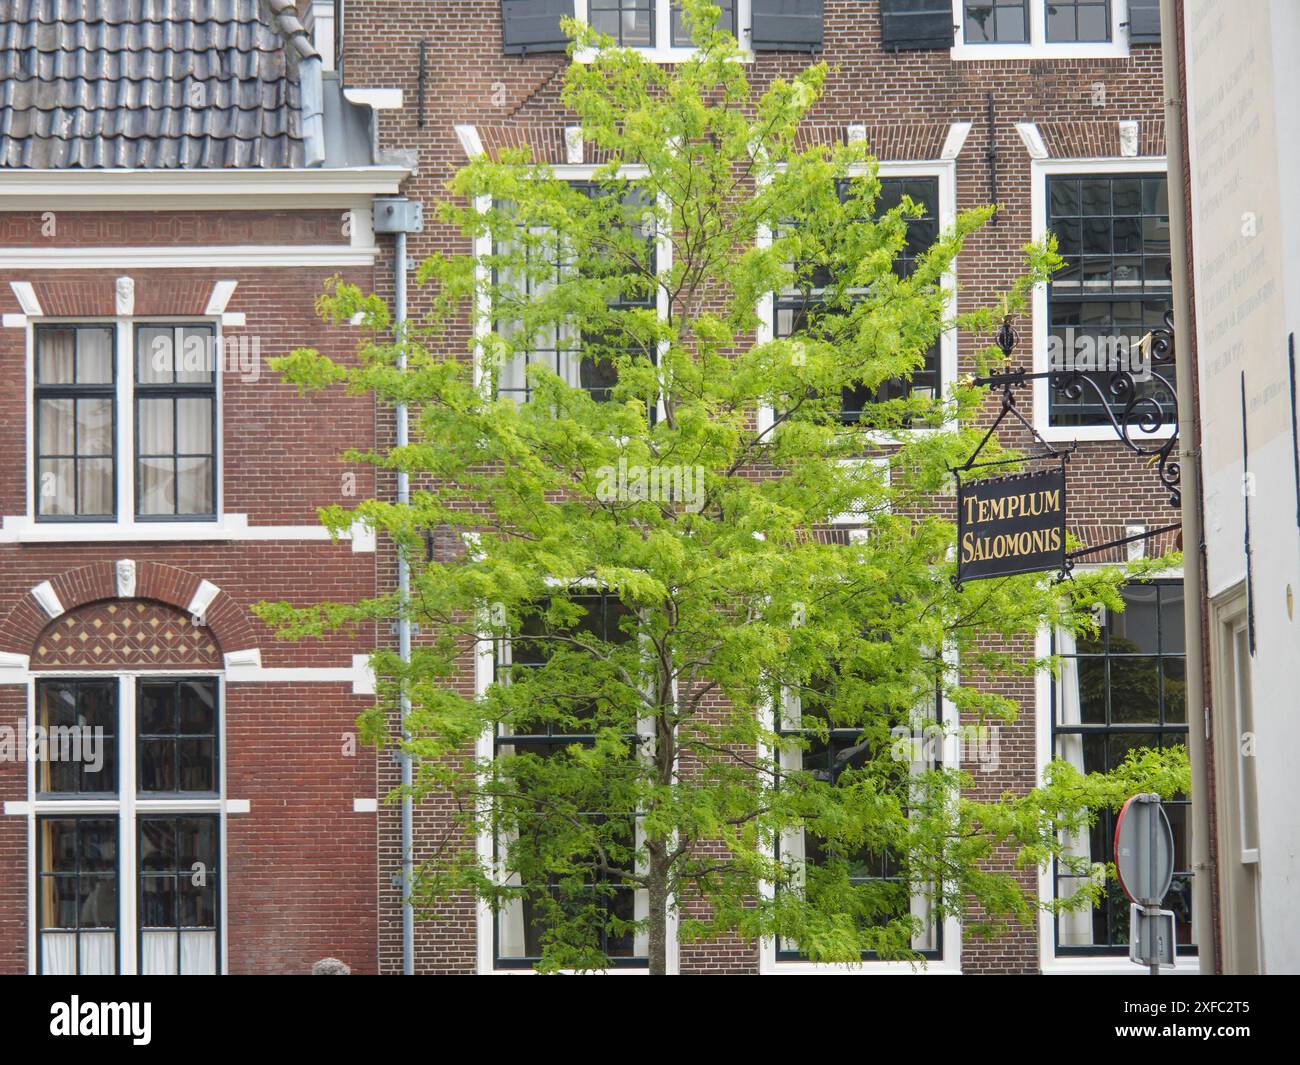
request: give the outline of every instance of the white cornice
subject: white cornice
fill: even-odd
[[[334,245],[213,245],[209,246],[165,245],[138,247],[24,247],[0,249],[0,268],[14,269],[143,268],[178,268],[322,266],[368,266],[374,263],[377,249],[338,244]]]
[[[368,167],[267,170],[157,170],[135,169],[94,170],[38,169],[0,170],[0,194],[9,210],[176,208],[189,205],[203,209],[222,209],[251,206],[254,200],[267,199],[282,207],[287,196],[303,207],[347,206],[359,197],[396,193],[410,171],[400,166],[372,166]]]

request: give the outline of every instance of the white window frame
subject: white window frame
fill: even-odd
[[[1130,54],[1128,31],[1128,0],[1110,0],[1111,38],[1110,42],[1047,42],[1046,37],[1046,4],[1050,0],[1028,0],[1029,41],[1025,43],[965,43],[964,0],[953,0],[954,43],[950,51],[950,58],[955,61],[1022,59],[1069,59],[1124,58]]]
[[[950,229],[956,220],[956,158],[924,161],[878,161],[878,178],[934,177],[938,179],[939,201],[937,216],[940,235]],[[938,393],[935,401],[942,400],[956,383],[958,356],[956,326],[940,332],[939,339]],[[914,428],[864,431],[863,438],[870,443],[889,444],[901,434],[905,437],[920,436],[956,428],[956,421],[950,421],[939,427],[919,426]],[[759,345],[771,342],[774,338],[773,313],[775,294],[768,292],[760,299],[757,310],[758,324],[755,341]],[[957,257],[941,280],[949,295],[945,312],[952,318],[957,312]],[[774,410],[770,404],[760,404],[757,415],[757,429],[760,434],[770,431],[774,422]],[[770,247],[773,239],[770,228],[760,227],[757,237],[758,248]],[[856,165],[848,169],[847,178],[861,178],[867,175],[866,166]]]
[[[26,472],[27,490],[25,523],[36,534],[33,539],[67,542],[95,542],[143,539],[210,539],[226,530],[223,500],[224,477],[223,404],[224,347],[220,315],[161,315],[117,317],[95,316],[44,316],[29,319],[26,326]],[[64,325],[106,325],[114,327],[115,359],[115,407],[114,455],[116,470],[115,519],[101,521],[85,519],[77,521],[38,520],[37,513],[38,485],[36,475],[35,455],[38,444],[35,434],[36,396],[35,348],[36,326]],[[214,450],[215,474],[214,497],[215,520],[198,521],[160,516],[142,522],[136,519],[135,349],[137,325],[156,326],[206,325],[214,329]]]
[[[654,38],[656,44],[652,47],[632,47],[649,62],[667,64],[680,62],[690,58],[697,50],[692,46],[672,46],[671,41],[671,0],[654,0],[655,33]],[[737,39],[744,53],[744,61],[752,61],[754,57],[749,43],[752,30],[752,0],[736,0]],[[588,15],[588,0],[575,0],[575,20],[586,24]],[[592,62],[596,54],[590,50],[578,50],[574,57],[579,62]]]
[[[1042,240],[1047,235],[1047,179],[1051,176],[1083,176],[1131,173],[1167,173],[1165,157],[1110,158],[1093,159],[1035,159],[1031,161],[1031,234],[1034,241]],[[1051,426],[1050,421],[1050,388],[1046,377],[1033,380],[1033,425],[1045,440],[1056,442],[1087,441],[1119,442],[1112,426]],[[1044,373],[1051,369],[1048,354],[1048,282],[1044,281],[1035,285],[1032,296],[1032,328],[1033,372]],[[1131,431],[1131,439],[1142,446],[1167,439],[1174,434],[1176,427],[1173,423],[1160,426],[1154,433],[1145,433],[1136,424]]]
[[[1040,908],[1038,926],[1040,973],[1044,975],[1103,975],[1130,976],[1139,974],[1144,970],[1121,956],[1073,956],[1057,957],[1055,948],[1056,932],[1054,914]],[[1054,711],[1052,699],[1052,678],[1048,670],[1039,670],[1035,677],[1036,780],[1042,781],[1046,765],[1052,760],[1052,722]],[[1053,863],[1049,860],[1039,871],[1038,896],[1044,902],[1052,900],[1055,892]],[[1177,975],[1196,975],[1200,973],[1200,957],[1178,954],[1175,969],[1161,971]],[[1051,654],[1051,627],[1041,626],[1035,638],[1035,657],[1043,659]],[[1165,570],[1156,576],[1161,580],[1183,580],[1183,568]],[[1112,568],[1114,564],[1088,563],[1075,567],[1078,572]],[[1194,719],[1189,706],[1189,728]]]
[[[495,914],[487,900],[477,899],[476,904],[476,970],[479,975],[526,976],[538,974],[533,968],[503,968],[497,966]],[[496,678],[496,648],[489,629],[488,617],[483,617],[475,651],[475,696],[481,698]],[[676,975],[680,970],[680,952],[678,938],[679,918],[671,906],[668,915],[666,934],[667,974]],[[476,835],[476,852],[482,867],[493,869],[494,876],[500,875],[496,863],[496,841],[493,832],[484,830]],[[475,755],[479,761],[488,761],[495,757],[495,736],[491,730],[485,730],[476,740]],[[648,966],[613,966],[600,972],[604,975],[636,976],[650,974]],[[597,592],[602,587],[598,581],[588,578],[568,582],[552,579],[547,583],[557,588],[588,587]],[[654,727],[651,719],[643,718],[638,721],[637,734],[653,739]]]
[[[38,681],[62,679],[115,679],[118,684],[118,789],[116,798],[41,799],[36,792],[36,762],[27,757],[28,974],[36,975],[40,947],[37,923],[37,881],[36,852],[38,816],[113,816],[118,825],[117,855],[118,951],[120,976],[138,974],[138,879],[137,828],[139,814],[208,814],[218,818],[219,865],[217,881],[218,944],[218,975],[228,973],[229,926],[227,908],[229,864],[227,832],[227,737],[226,686],[223,672],[211,669],[98,671],[53,669],[30,672],[27,682],[27,720],[29,727],[36,721]],[[213,677],[217,680],[218,712],[218,792],[216,797],[143,798],[136,795],[137,721],[136,695],[138,679]]]
[[[909,961],[879,960],[865,960],[855,963],[834,963],[803,960],[777,960],[776,942],[773,937],[764,937],[759,944],[759,975],[961,975],[961,923],[954,915],[945,917],[941,933],[941,952],[938,958],[928,959],[922,964]],[[960,769],[960,744],[946,739],[943,752],[945,768]],[[958,717],[955,706],[945,695],[942,699],[943,725],[956,724]],[[766,718],[764,726],[775,733],[777,722],[775,708],[768,704],[764,711]],[[774,897],[775,887],[770,881],[760,884],[761,895],[768,900]],[[956,652],[950,648],[944,651],[944,659],[949,665],[957,666]],[[776,754],[765,744],[760,744],[760,760],[771,758]]]

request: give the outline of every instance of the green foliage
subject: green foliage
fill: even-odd
[[[1081,574],[1061,585],[1031,575],[952,587],[954,526],[934,497],[983,434],[968,424],[983,395],[965,383],[944,395],[877,402],[859,424],[840,423],[841,390],[910,376],[944,329],[991,333],[1004,308],[952,315],[951,263],[990,211],[964,211],[905,276],[894,269],[916,203],[876,215],[877,167],[864,144],[798,148],[795,134],[833,75],[822,63],[754,94],[734,40],[712,28],[717,9],[691,1],[698,51],[670,69],[582,33],[575,45],[595,55],[568,68],[562,95],[602,160],[588,189],[578,189],[523,153],[473,160],[454,177],[442,214],[486,253],[429,258],[420,269],[431,313],[394,336],[381,302],[337,282],[321,307],[336,322],[362,312],[366,342],[347,365],[301,349],[277,365],[301,389],[341,386],[411,407],[410,445],[354,458],[412,475],[410,506],[376,500],[322,514],[335,532],[360,518],[407,551],[413,572],[409,614],[422,633],[409,667],[388,651],[377,656],[381,701],[363,723],[372,742],[388,737],[399,690],[411,696],[408,751],[418,759],[415,795],[451,794],[458,826],[420,872],[420,901],[431,913],[448,893],[471,890],[497,908],[523,905],[539,927],[542,970],[603,968],[606,940],[648,934],[653,971],[663,971],[665,914],[679,906],[681,936],[779,936],[818,961],[916,957],[910,897],[925,896],[936,921],[955,915],[977,932],[1032,918],[1037,901],[989,860],[1008,847],[1026,869],[1061,854],[1061,837],[1134,790],[1186,791],[1186,764],[1172,752],[1144,754],[1107,778],[1085,777],[1057,762],[1034,793],[981,802],[969,797],[970,773],[892,758],[891,737],[933,719],[937,693],[970,721],[1011,721],[1016,703],[973,683],[978,676],[1028,677],[1051,664],[1032,657],[1032,638],[1044,624],[1088,630],[1096,603],[1119,609],[1119,570]],[[396,616],[401,603],[388,596],[359,604],[263,605],[260,615],[290,638]],[[821,278],[824,296],[795,335],[754,344],[761,298],[775,290],[805,291]],[[530,351],[567,344],[583,353],[562,373],[540,361],[528,366],[529,403],[496,394]],[[690,493],[610,492],[619,468],[689,473]],[[1013,313],[1059,261],[1051,245],[1027,247],[1025,275],[1006,298]],[[495,678],[477,698],[452,684],[482,653],[495,661]],[[867,534],[845,545],[812,535],[848,511],[860,514]],[[424,562],[423,531],[438,529],[465,548]],[[609,589],[627,610],[592,624],[592,587]],[[603,403],[575,383],[575,364],[611,385]],[[802,835],[821,860],[804,864],[781,841]],[[500,841],[495,860],[480,861],[474,838],[485,833]],[[775,707],[803,706],[794,730],[780,730]],[[847,736],[829,770],[814,768],[836,735]],[[619,904],[634,889],[647,895],[649,916]],[[506,736],[495,759],[483,736]]]

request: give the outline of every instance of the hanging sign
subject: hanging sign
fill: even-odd
[[[1065,509],[1065,473],[1063,464],[1055,469],[963,483],[957,485],[958,529],[958,562],[956,582],[1042,571],[1064,570],[1066,564]]]

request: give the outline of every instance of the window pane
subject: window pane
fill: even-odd
[[[111,328],[103,327],[85,327],[77,330],[76,377],[77,384],[107,384],[113,381],[112,353],[113,343],[113,332]]]
[[[37,686],[36,722],[43,745],[36,764],[38,792],[57,794],[113,794],[117,791],[116,746],[116,681],[42,681]]]
[[[40,399],[37,413],[39,454],[43,456],[71,456],[75,451],[74,400],[70,398]]]
[[[172,455],[174,446],[174,401],[170,398],[143,398],[138,401],[138,434],[140,455]]]
[[[215,360],[214,333],[210,328],[181,328],[181,349],[176,369],[176,379],[178,383],[211,383],[214,379]]]
[[[176,361],[174,330],[169,327],[142,327],[137,330],[137,381],[142,384],[173,382],[173,371]]]
[[[72,384],[74,379],[75,329],[40,329],[36,331],[37,345],[37,382],[41,384]]]
[[[215,511],[213,496],[212,479],[213,464],[210,458],[178,458],[177,463],[177,514],[209,514]]]
[[[100,397],[76,400],[76,433],[77,455],[82,456],[111,456],[113,452],[113,401],[109,398]]]
[[[142,458],[139,463],[139,475],[137,507],[138,512],[143,515],[159,515],[175,513],[175,496],[174,491],[175,479],[174,460],[170,458],[162,459],[150,459]]]
[[[39,947],[38,968],[41,973],[66,975],[111,973],[116,971],[117,883],[117,819],[103,816],[48,817],[37,818],[36,921]]]
[[[205,398],[180,398],[177,402],[177,452],[182,455],[209,455],[213,453],[212,428],[213,399]]]
[[[75,514],[75,465],[72,459],[42,459],[38,464],[39,500],[38,509],[40,514],[54,516],[66,516]]]
[[[112,459],[82,459],[77,462],[77,472],[78,514],[86,516],[112,515],[114,509],[113,494],[113,466]]]

